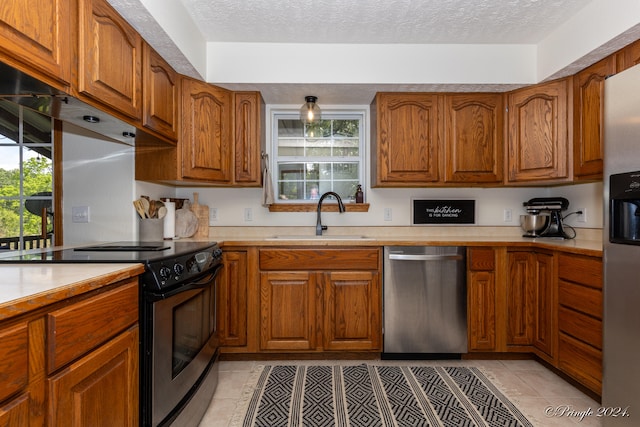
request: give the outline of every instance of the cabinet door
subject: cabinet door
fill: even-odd
[[[260,282],[260,346],[262,350],[310,350],[315,348],[316,325],[316,275],[308,272],[262,272]]]
[[[349,272],[329,272],[323,273],[325,294],[324,302],[324,324],[323,333],[325,350],[380,350],[381,334],[381,316],[380,285],[378,273],[369,271],[358,272],[351,271]]]
[[[373,141],[377,145],[374,151],[372,172],[374,176],[372,180],[375,186],[416,186],[439,180],[439,153],[442,137],[442,121],[439,117],[442,109],[440,96],[431,94],[401,93],[379,93],[376,97],[376,106],[374,136]]]
[[[445,182],[476,183],[490,183],[503,182],[503,132],[503,94],[461,94],[459,95],[446,95],[445,100]]]
[[[156,132],[172,141],[177,141],[178,124],[179,76],[150,46],[143,43],[143,68],[144,72],[143,83],[143,111],[142,122],[143,126]]]
[[[218,322],[221,344],[225,346],[242,346],[247,345],[247,253],[243,251],[225,251],[223,255],[224,259],[224,267],[220,276],[219,288],[218,311]]]
[[[231,181],[231,159],[232,151],[230,142],[231,130],[231,92],[190,78],[182,78],[182,137],[180,142],[182,157],[182,174],[183,178],[225,183]]]
[[[482,351],[493,351],[496,347],[496,334],[495,285],[495,273],[491,271],[474,271],[470,273],[470,279],[468,289],[468,294],[469,308],[468,312],[469,320],[469,350]]]
[[[67,85],[71,82],[72,46],[73,24],[71,4],[68,0],[3,0],[0,4],[0,58],[4,62],[10,63],[28,71],[38,70],[38,77],[48,82],[52,80],[59,82],[56,86],[60,88]]]
[[[615,72],[615,57],[611,56],[587,68],[575,75],[574,80],[574,132],[573,141],[574,175],[576,179],[602,179],[603,162],[604,98],[604,79]]]
[[[554,263],[554,256],[550,254],[540,253],[535,253],[532,257],[534,264],[533,270],[535,273],[533,280],[533,284],[535,288],[535,297],[534,301],[535,307],[535,324],[533,341],[533,345],[540,350],[553,358],[555,351],[555,339],[557,335],[555,331],[556,316],[554,312],[555,305],[553,292],[554,274],[555,276]]]
[[[531,264],[531,254],[528,252],[510,252],[508,255],[508,272],[509,282],[507,285],[507,345],[512,345],[516,346],[523,345],[527,346],[533,344],[534,328],[534,312],[535,290],[532,284]]]
[[[512,92],[508,95],[508,152],[507,161],[508,175],[507,179],[509,183],[556,180],[554,181],[564,181],[569,178],[568,157],[568,120],[567,79],[538,85]]]
[[[78,69],[78,91],[107,107],[134,119],[140,120],[142,105],[142,37],[104,0],[79,0],[79,46]]]
[[[467,289],[468,293],[468,305],[469,351],[496,351],[496,310],[495,251],[491,248],[468,248],[468,263],[469,277]]]
[[[262,120],[264,103],[259,92],[234,92],[234,99],[234,137],[235,149],[234,158],[235,162],[234,173],[234,183],[245,186],[260,186],[262,182],[261,155],[265,147],[264,133],[262,127]]]
[[[51,426],[84,426],[109,427],[113,426],[138,427],[138,329],[136,325],[88,355],[77,361],[48,380],[50,401],[49,412]]]

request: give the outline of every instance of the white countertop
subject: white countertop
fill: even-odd
[[[141,274],[144,270],[142,264],[125,263],[121,264],[7,264],[0,265],[2,279],[0,298],[0,320],[33,310],[43,306],[99,288],[109,284]]]

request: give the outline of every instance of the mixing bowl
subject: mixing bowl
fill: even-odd
[[[547,226],[549,222],[550,216],[542,214],[526,214],[524,215],[520,215],[520,223],[523,230],[529,235],[537,235],[544,230]]]

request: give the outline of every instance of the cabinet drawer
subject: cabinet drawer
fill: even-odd
[[[602,369],[602,352],[590,346],[572,338],[560,332],[559,337],[559,368],[578,380],[586,386],[597,393],[601,393]]]
[[[582,284],[593,288],[602,289],[602,261],[598,258],[572,255],[560,254],[558,258],[558,272],[559,278],[569,281]]]
[[[28,323],[24,323],[0,330],[0,363],[0,401],[17,392],[25,388],[28,383]]]
[[[560,306],[558,313],[558,324],[561,331],[571,336],[587,343],[601,350],[602,348],[602,322],[596,319]]]
[[[48,372],[51,373],[103,343],[138,321],[138,279],[132,279],[125,284],[117,288],[53,312],[47,315],[47,352]]]
[[[494,250],[491,248],[469,248],[469,267],[471,271],[495,271],[495,259]]]
[[[380,253],[378,248],[373,249],[369,248],[355,248],[351,249],[264,249],[260,250],[259,259],[260,270],[363,270],[374,270],[378,269]]]
[[[602,292],[599,290],[560,280],[558,288],[558,298],[559,304],[581,312],[602,320],[603,306],[603,299]]]

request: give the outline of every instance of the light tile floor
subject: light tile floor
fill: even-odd
[[[595,416],[599,403],[595,401],[538,362],[531,360],[480,360],[408,361],[368,360],[361,363],[371,363],[396,365],[407,364],[414,365],[419,364],[449,366],[456,364],[479,367],[489,376],[492,381],[518,408],[530,421],[536,427],[576,426],[593,427],[602,425],[602,420]],[[255,375],[255,370],[259,365],[292,364],[359,364],[359,361],[341,361],[320,360],[316,361],[221,361],[219,367],[219,384],[208,410],[199,427],[228,427],[239,403],[242,399],[243,393],[247,393],[247,385]],[[581,417],[580,413],[589,411],[593,411],[593,415]]]

